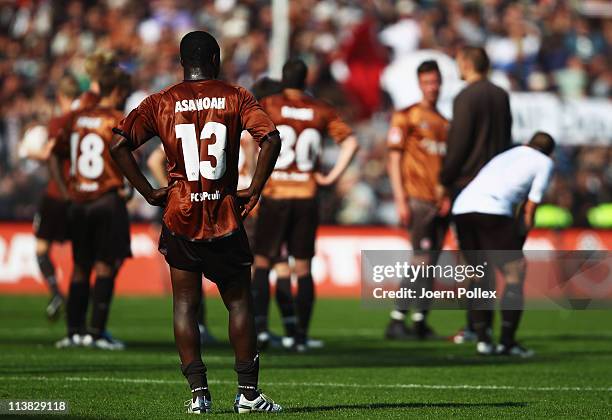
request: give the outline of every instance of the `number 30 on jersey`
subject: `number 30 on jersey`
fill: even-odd
[[[281,151],[275,166],[275,170],[283,170],[288,168],[295,162],[298,170],[304,172],[312,171],[318,159],[321,148],[321,135],[319,131],[313,128],[307,128],[300,132],[298,136],[294,128],[288,125],[277,126],[282,142]]]

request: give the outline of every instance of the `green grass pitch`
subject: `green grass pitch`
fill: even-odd
[[[393,418],[612,418],[612,311],[533,311],[525,314],[520,334],[522,341],[537,352],[535,359],[482,358],[475,355],[473,345],[455,345],[445,341],[415,342],[388,342],[381,339],[388,312],[362,308],[357,300],[320,300],[316,304],[312,336],[326,341],[326,348],[305,354],[291,354],[277,350],[262,354],[261,389],[286,408],[281,417],[362,418],[380,419]],[[110,330],[116,337],[126,341],[128,350],[116,353],[85,349],[56,350],[52,344],[64,334],[63,323],[48,324],[42,315],[46,301],[43,297],[1,296],[0,304],[0,399],[65,400],[70,403],[72,418],[149,418],[160,419],[185,418],[183,403],[190,395],[180,371],[171,330],[171,302],[169,298],[116,298],[111,316]],[[227,315],[219,299],[209,299],[209,320],[212,332],[224,342],[205,351],[215,415],[234,416],[231,410],[236,387],[232,353],[226,338]],[[437,311],[432,314],[431,323],[440,334],[450,334],[463,324],[464,314],[456,311]],[[271,306],[273,330],[279,331],[277,309]]]

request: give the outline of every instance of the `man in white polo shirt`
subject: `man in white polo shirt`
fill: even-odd
[[[457,226],[457,237],[462,251],[503,251],[521,251],[527,231],[532,227],[536,208],[549,184],[554,165],[550,157],[556,144],[551,136],[542,132],[537,132],[526,146],[518,146],[498,155],[483,167],[476,176],[461,192],[454,203],[452,213]],[[492,316],[482,316],[491,309],[478,304],[473,305],[474,328],[478,336],[477,352],[486,356],[495,353],[528,357],[534,353],[519,345],[514,338],[522,314],[523,298],[523,282],[525,274],[525,264],[521,252],[510,252],[502,256],[495,254],[496,264],[504,274],[506,287],[501,298],[502,314],[502,329],[500,343],[496,352],[491,338]],[[483,288],[494,288],[495,280],[492,274],[478,281],[475,286]],[[466,252],[465,256],[470,264],[482,263],[481,253]],[[522,213],[516,210],[523,206]]]

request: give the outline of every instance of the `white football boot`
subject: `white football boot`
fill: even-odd
[[[234,412],[241,414],[256,412],[260,412],[277,413],[282,411],[282,407],[264,394],[260,393],[254,400],[248,400],[243,394],[239,393],[236,397],[234,405]]]
[[[102,336],[95,340],[90,334],[85,335],[82,339],[82,345],[88,347],[104,350],[116,351],[120,351],[125,349],[125,344],[121,341],[114,338],[106,331]]]
[[[477,353],[478,355],[485,356],[490,356],[495,354],[495,347],[492,343],[486,342],[482,341],[484,342],[478,342],[476,347]]]
[[[212,400],[208,399],[204,396],[197,396],[194,400],[192,399],[185,402],[185,406],[187,407],[187,413],[194,414],[204,414],[212,412]]]
[[[64,337],[64,338],[60,340],[55,343],[55,347],[59,349],[66,348],[77,347],[82,345],[83,338],[81,335],[77,334],[72,334],[74,335]]]
[[[519,357],[522,358],[532,358],[536,353],[532,350],[524,347],[518,343],[514,343],[513,345],[498,344],[496,351],[498,355]]]

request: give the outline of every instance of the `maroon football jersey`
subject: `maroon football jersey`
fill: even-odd
[[[50,119],[47,126],[49,139],[57,139],[69,119],[70,113],[55,117]],[[61,194],[58,186],[53,177],[49,177],[49,178],[45,194],[55,199],[62,199]],[[60,162],[64,182],[68,184],[69,177],[70,163],[69,159],[61,159]]]
[[[324,102],[303,94],[290,95],[286,93],[282,93],[261,99],[262,106],[277,126],[282,140],[282,148],[274,170],[263,191],[263,196],[275,199],[313,198],[317,191],[317,185],[313,174],[318,170],[323,138],[327,135],[338,144],[352,134],[352,130],[339,116],[331,106]]]
[[[217,80],[183,81],[147,98],[121,122],[115,131],[130,141],[135,149],[157,134],[162,141],[167,158],[170,190],[163,218],[165,225],[174,234],[195,241],[206,241],[225,236],[240,228],[241,221],[235,201],[238,175],[240,136],[243,129],[247,129],[258,144],[277,131],[274,125],[255,99],[246,89]]]
[[[54,151],[59,156],[70,156],[70,168],[68,182],[68,187],[72,198],[77,201],[90,201],[98,198],[108,191],[120,189],[123,185],[123,176],[110,154],[110,148],[113,134],[112,129],[123,119],[123,115],[120,111],[107,108],[96,107],[73,112],[69,116],[69,121],[63,128],[57,139]]]

